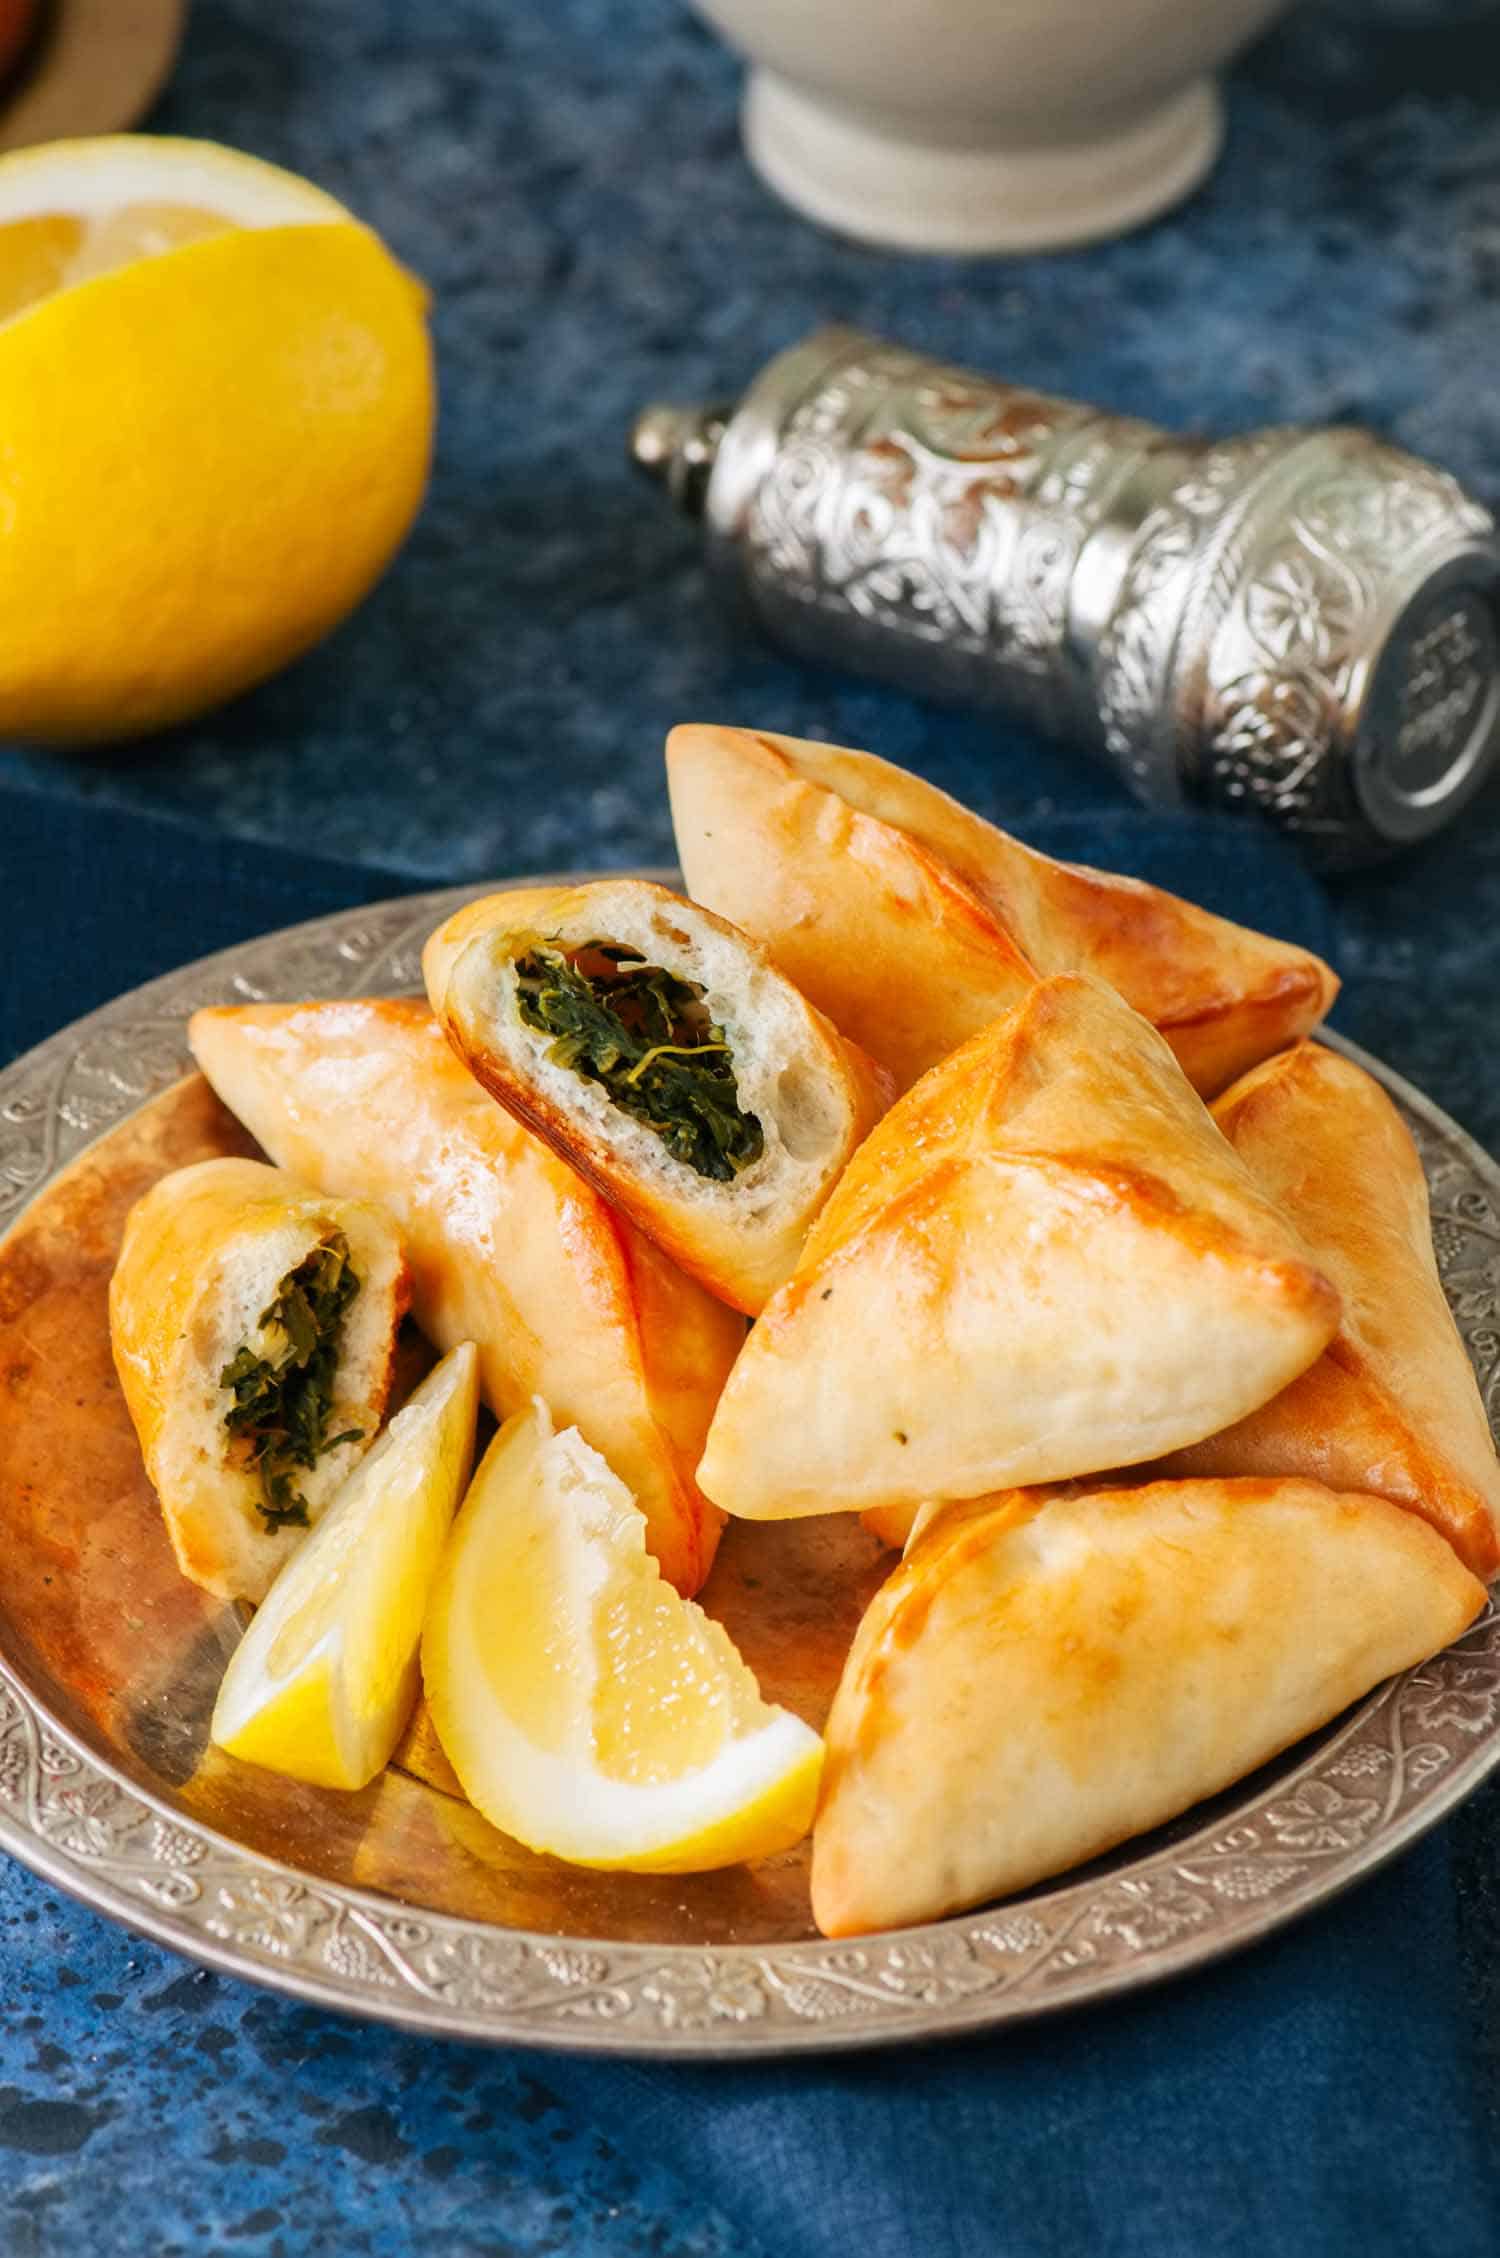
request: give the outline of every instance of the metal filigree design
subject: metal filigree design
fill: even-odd
[[[1290,830],[1338,836],[1361,824],[1351,787],[1349,752],[1393,567],[1411,565],[1427,544],[1493,537],[1495,524],[1449,478],[1386,449],[1373,461],[1365,454],[1304,443],[1296,481],[1259,526],[1249,525],[1235,559],[1234,585],[1207,625],[1200,707],[1193,719],[1203,744],[1201,776],[1210,796],[1229,806],[1248,805]],[[1459,748],[1489,680],[1489,656],[1465,630],[1462,601],[1437,616],[1406,650],[1393,757],[1409,764],[1428,749]]]
[[[1048,728],[1063,728],[1077,698],[1065,655],[1068,596],[1080,550],[1126,470],[1152,435],[1144,425],[1016,388],[1002,387],[897,348],[859,342],[790,410],[765,476],[756,484],[741,530],[751,587],[763,611],[797,641],[817,642],[798,612],[845,616],[862,631],[922,648],[922,670],[938,669],[947,685],[993,696],[996,663],[1007,669],[1009,696]]]
[[[1251,1940],[1371,1869],[1441,1817],[1500,1761],[1500,1617],[1490,1613],[1444,1654],[1377,1692],[1272,1782],[1231,1793],[1101,1874],[1084,1874],[1028,1899],[889,1937],[747,1948],[647,1945],[511,1931],[423,1911],[317,1879],[250,1852],[134,1784],[55,1721],[0,1654],[0,1845],[103,1911],[202,1960],[306,1998],[439,2032],[524,2043],[677,2054],[772,2053],[932,2036],[991,2024],[1153,1981]],[[476,888],[352,912],[219,956],[136,992],[67,1030],[0,1076],[0,1209],[13,1213],[93,1136],[185,1070],[185,1019],[199,1004],[234,999],[410,991],[420,939]],[[1492,1416],[1500,1426],[1500,1171],[1420,1095],[1380,1069],[1418,1140],[1430,1184],[1442,1275]]]
[[[1232,565],[1225,530],[1244,509],[1259,476],[1285,443],[1277,432],[1209,448],[1180,447],[1164,455],[1165,489],[1137,531],[1112,609],[1100,635],[1093,670],[1095,703],[1106,751],[1145,799],[1158,801],[1178,798],[1182,791],[1176,710],[1176,675],[1197,644],[1183,632],[1185,621],[1214,606]]]
[[[1493,519],[1448,477],[1359,431],[1271,430],[1211,446],[948,367],[848,331],[828,331],[774,365],[724,432],[707,514],[767,626],[807,654],[869,667],[919,690],[1018,709],[1051,734],[1096,740],[1141,796],[1158,802],[1193,797],[1248,810],[1346,860],[1432,827],[1439,806],[1477,782],[1497,662],[1490,596],[1500,570]],[[1421,618],[1399,616],[1401,599],[1426,585]]]

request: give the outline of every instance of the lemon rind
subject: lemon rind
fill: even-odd
[[[246,229],[337,221],[356,224],[347,208],[320,187],[265,161],[205,140],[163,136],[119,135],[50,143],[0,156],[0,225],[54,213],[87,220],[102,218],[131,203],[167,200],[192,203]]]

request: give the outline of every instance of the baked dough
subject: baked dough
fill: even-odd
[[[361,1201],[326,1196],[258,1161],[225,1157],[196,1163],[162,1179],[139,1200],[128,1217],[109,1296],[111,1342],[119,1380],[179,1565],[188,1578],[223,1598],[258,1601],[370,1443],[380,1426],[392,1375],[395,1339],[408,1300],[408,1276],[395,1226],[382,1211]],[[290,1342],[279,1327],[263,1322],[287,1281],[323,1250],[340,1244],[356,1287],[331,1336],[335,1354],[314,1465],[290,1468],[282,1507],[270,1501],[247,1438],[225,1427],[237,1399],[223,1376],[240,1352],[282,1363]]]
[[[861,1140],[892,1100],[893,1082],[810,1005],[756,944],[711,913],[646,880],[625,879],[496,895],[464,908],[433,936],[423,957],[430,998],[455,1049],[484,1088],[600,1188],[686,1270],[735,1307],[753,1315],[792,1272],[809,1227]],[[606,998],[661,969],[692,1002],[697,1041],[717,1034],[702,1055],[716,1060],[724,1080],[711,1086],[716,1109],[726,1089],[755,1147],[731,1165],[717,1142],[687,1140],[688,1159],[669,1147],[657,1124],[618,1104],[612,1089],[560,1062],[556,1037],[522,1018],[518,965],[559,964],[565,980],[578,956],[602,979]],[[650,1047],[625,1079],[638,1092],[641,1068],[671,1075],[691,1053],[658,1007],[651,1015],[664,1021],[636,1039]],[[614,966],[587,944],[624,944],[634,959]]]
[[[575,1173],[486,1096],[453,1055],[433,1015],[418,1001],[356,1001],[203,1009],[189,1023],[193,1051],[213,1087],[273,1157],[324,1189],[380,1201],[401,1227],[412,1271],[414,1315],[438,1349],[475,1341],[486,1401],[502,1417],[540,1394],[560,1423],[575,1424],[633,1492],[647,1519],[649,1544],[671,1581],[690,1594],[708,1574],[721,1523],[692,1478],[714,1403],[743,1335],[743,1322],[684,1275]]]
[[[1282,1206],[1341,1295],[1344,1312],[1338,1333],[1318,1362],[1269,1403],[1230,1429],[1175,1455],[1160,1472],[1219,1475],[1303,1475],[1339,1487],[1371,1490],[1419,1513],[1446,1536],[1470,1568],[1488,1579],[1500,1564],[1500,1470],[1486,1412],[1440,1281],[1433,1247],[1428,1192],[1420,1157],[1392,1101],[1363,1069],[1320,1045],[1304,1044],[1250,1072],[1217,1102],[1213,1116],[1264,1189]]]
[[[1103,982],[1067,975],[1036,985],[1021,1006],[962,1047],[900,1100],[862,1147],[814,1228],[797,1271],[755,1325],[718,1405],[698,1477],[708,1495],[736,1515],[768,1519],[974,1496],[1004,1485],[1055,1480],[1144,1460],[1217,1431],[1273,1395],[1313,1361],[1337,1327],[1338,1294],[1217,1130],[1162,1039]]]
[[[1328,965],[1306,951],[1241,927],[1142,882],[1052,860],[1000,831],[923,780],[867,753],[738,729],[684,724],[667,738],[667,768],[678,851],[690,894],[760,939],[783,970],[842,1031],[895,1073],[902,1088],[1019,1000],[1037,977],[1073,970],[1097,973],[1164,1033],[1196,1089],[1211,1096],[1253,1064],[1309,1031],[1325,1016],[1339,985]]]
[[[926,1921],[1035,1884],[1171,1818],[1242,1777],[1399,1671],[1443,1648],[1481,1612],[1485,1590],[1430,1528],[1385,1500],[1298,1481],[1239,1480],[1011,1494],[948,1508],[924,1525],[861,1621],[832,1709],[812,1865],[812,1910],[826,1935],[844,1935]]]

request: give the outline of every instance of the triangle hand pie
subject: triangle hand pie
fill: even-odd
[[[737,729],[685,724],[671,731],[666,752],[678,853],[690,893],[759,939],[804,993],[905,1086],[1021,998],[1036,977],[1076,970],[1103,977],[1165,1034],[1192,1084],[1207,1096],[1320,1022],[1337,992],[1336,976],[1316,956],[1224,920],[1140,881],[1060,863],[1022,845],[918,777],[866,753]]]
[[[817,1222],[793,1279],[772,1298],[741,1353],[713,1420],[698,1478],[707,1494],[734,1514],[763,1519],[950,1499],[1142,1461],[1216,1431],[1268,1399],[1313,1361],[1336,1329],[1338,1295],[1215,1127],[1161,1038],[1100,981],[1064,976],[1036,985],[1023,1003],[927,1075],[868,1137]]]
[[[743,1334],[743,1322],[681,1273],[586,1183],[485,1095],[453,1054],[425,1004],[399,1000],[254,1005],[199,1011],[188,1029],[196,1058],[214,1088],[274,1159],[322,1190],[373,1199],[398,1221],[411,1267],[413,1315],[438,1349],[475,1341],[486,1400],[501,1418],[540,1393],[560,1422],[575,1423],[632,1491],[647,1518],[649,1546],[679,1590],[697,1590],[711,1563],[721,1521],[697,1489],[692,1472],[717,1394]]]
[[[1324,1355],[1279,1396],[1228,1430],[1173,1456],[1158,1472],[1221,1475],[1304,1475],[1335,1487],[1373,1490],[1421,1514],[1448,1537],[1469,1567],[1488,1578],[1500,1562],[1500,1469],[1483,1403],[1440,1283],[1433,1249],[1426,1179],[1418,1153],[1391,1100],[1362,1068],[1319,1045],[1304,1044],[1242,1078],[1214,1107],[1214,1117],[1266,1192],[1281,1204],[1342,1296],[1343,1322]]]
[[[1479,1614],[1486,1593],[1430,1528],[1387,1501],[1295,1480],[1163,1482],[1132,1489],[1013,1493],[946,1509],[923,1529],[860,1623],[833,1706],[812,1866],[813,1914],[825,1934],[843,1935],[925,1921],[1032,1885],[1167,1820],[1228,1785],[1340,1712],[1386,1677],[1442,1649]]]
[[[716,916],[649,881],[624,879],[499,894],[465,907],[431,938],[423,957],[429,994],[454,1048],[483,1087],[593,1182],[692,1275],[738,1309],[753,1314],[791,1273],[810,1225],[859,1143],[894,1095],[890,1078],[813,1008],[756,943]]]

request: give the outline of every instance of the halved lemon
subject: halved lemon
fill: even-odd
[[[420,1631],[445,1541],[471,1469],[478,1400],[478,1353],[466,1342],[443,1359],[389,1424],[276,1579],[229,1664],[214,1711],[210,1735],[220,1747],[243,1760],[321,1785],[349,1789],[365,1785],[389,1760],[416,1700]]]
[[[433,382],[423,292],[374,235],[325,192],[282,170],[211,143],[119,136],[22,150],[0,161],[0,736],[71,742],[123,737],[187,717],[259,680],[322,637],[372,585],[407,529],[425,488],[433,428]]]
[[[422,1643],[422,1680],[441,1742],[469,1798],[494,1825],[533,1848],[591,1867],[671,1872],[701,1870],[773,1854],[799,1840],[812,1821],[823,1755],[821,1738],[793,1714],[767,1703],[724,1629],[667,1585],[645,1547],[645,1520],[622,1483],[573,1428],[557,1434],[540,1402],[506,1422],[483,1461],[456,1523],[435,1587]]]

